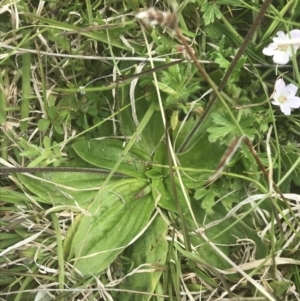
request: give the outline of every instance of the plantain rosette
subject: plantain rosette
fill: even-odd
[[[121,271],[125,275],[144,263],[156,267],[156,273],[147,273],[137,281],[129,280],[130,289],[142,289],[152,293],[167,263],[166,259],[171,246],[166,239],[168,223],[179,213],[173,194],[172,185],[177,191],[179,203],[189,228],[192,244],[197,246],[197,252],[206,263],[221,269],[229,268],[228,263],[219,256],[212,255],[214,251],[199,237],[192,234],[195,227],[190,210],[191,208],[199,226],[221,219],[229,212],[221,203],[214,208],[215,215],[206,215],[202,201],[193,199],[195,189],[201,188],[208,178],[208,168],[212,172],[223,153],[225,147],[208,141],[207,129],[212,121],[208,118],[203,129],[196,133],[185,151],[177,155],[183,182],[176,177],[176,170],[171,170],[175,175],[174,183],[170,183],[170,173],[164,136],[164,129],[160,112],[155,110],[155,106],[137,102],[136,106],[137,114],[141,121],[138,127],[132,122],[131,108],[121,111],[123,136],[134,137],[125,146],[123,141],[115,139],[86,140],[82,139],[74,143],[72,147],[81,163],[110,171],[112,175],[82,175],[75,180],[73,174],[50,174],[48,181],[41,174],[40,181],[24,175],[19,175],[19,181],[38,196],[44,203],[72,206],[83,209],[69,228],[64,243],[65,260],[69,262],[84,276],[96,275],[102,272],[113,263],[122,252],[132,263]],[[217,244],[222,244],[222,251],[230,257],[230,245],[235,243],[237,238],[250,237],[257,245],[257,258],[264,256],[266,248],[258,238],[253,228],[240,222],[239,227],[231,228],[237,218],[231,217],[205,233],[210,240]],[[175,152],[197,120],[187,120],[182,128],[180,123],[173,134]],[[164,218],[157,214],[156,205],[162,209]],[[223,230],[223,236],[218,235]],[[232,235],[226,235],[229,230]],[[121,178],[115,176],[122,174]],[[39,185],[42,179],[43,185]]]

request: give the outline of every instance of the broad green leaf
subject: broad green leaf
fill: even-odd
[[[219,163],[221,158],[226,150],[226,146],[222,146],[218,143],[210,143],[207,138],[208,134],[207,132],[203,137],[196,142],[189,150],[183,153],[177,154],[177,158],[179,159],[181,168],[187,168],[181,174],[183,178],[185,185],[189,188],[193,188],[197,187],[202,186],[206,183],[210,175],[212,174]]]
[[[93,165],[101,168],[112,169],[115,165],[116,161],[119,159],[122,152],[124,150],[122,142],[117,140],[107,139],[103,140],[80,141],[74,144],[73,143],[73,148],[81,159]],[[134,147],[132,147],[127,157],[122,161],[117,170],[117,171],[133,177],[140,178],[145,178],[145,173],[147,169],[148,162],[147,161],[149,158],[148,154],[141,150]]]
[[[156,149],[156,150],[153,157],[153,164],[152,169],[153,173],[155,176],[155,178],[158,178],[158,173],[160,174],[160,178],[164,177],[169,174],[168,158],[167,153],[167,147],[165,143],[160,143]],[[162,167],[163,164],[166,167]],[[158,164],[159,164],[159,166],[155,165]],[[152,178],[151,175],[150,178]]]
[[[167,224],[159,214],[147,230],[138,240],[138,241],[131,246],[125,251],[124,255],[133,261],[132,270],[144,264],[149,264],[152,266],[143,266],[142,269],[155,269],[155,272],[150,272],[136,273],[129,277],[122,287],[122,289],[126,289],[140,291],[150,293],[141,295],[138,294],[134,296],[122,293],[120,300],[127,301],[125,300],[140,301],[147,301],[151,299],[151,295],[154,291],[163,271],[168,249],[168,246],[166,238],[167,230]]]
[[[72,241],[71,253],[75,258],[75,267],[79,269],[83,275],[98,274],[106,268],[115,260],[116,256],[122,252],[143,229],[147,224],[155,206],[154,202],[150,194],[137,199],[134,196],[145,187],[147,186],[147,182],[141,181],[134,179],[127,179],[105,186],[97,195],[88,210],[94,215],[90,216],[83,216]]]
[[[145,173],[148,178],[153,179],[157,178],[160,179],[162,178],[162,176],[161,172],[156,169],[152,169],[150,170]]]
[[[164,129],[162,121],[161,112],[156,110],[143,130],[139,142],[135,143],[134,147],[138,148],[150,154],[151,154],[157,145],[160,141],[164,134]],[[121,125],[121,129],[124,135],[130,137],[135,132],[137,127],[133,120],[132,115],[132,108],[131,106],[124,110],[120,113],[122,122]],[[138,120],[141,121],[143,117],[147,114],[148,110],[149,104],[145,99],[141,99],[135,103],[136,109],[136,115]],[[135,98],[141,98],[146,96],[144,95],[140,95],[142,89],[137,89],[135,92]]]
[[[29,175],[18,174],[19,181],[29,190],[41,198],[42,202],[55,205],[68,205],[77,206],[85,208],[93,199],[106,177],[106,175],[90,173],[81,173],[59,172],[57,173],[53,173]]]
[[[197,131],[191,136],[189,141],[184,150],[184,154],[185,153],[193,154],[193,157],[198,154],[202,147],[206,147],[208,142],[207,136],[208,136],[207,130],[215,125],[212,119],[212,115],[216,112],[223,110],[223,106],[221,101],[217,100],[214,104],[212,108],[206,117],[197,129]],[[191,118],[185,122],[182,130],[179,125],[174,133],[176,145],[176,149],[181,146],[183,142],[197,123],[199,118]],[[215,78],[219,78],[223,73],[219,72],[215,74]],[[197,145],[195,148],[195,143]],[[188,151],[194,149],[190,152]]]
[[[225,220],[219,222],[205,230],[205,235],[223,251],[228,256],[233,253],[232,248],[233,245],[238,246],[238,240],[246,239],[253,242],[252,246],[253,248],[253,253],[256,259],[264,258],[267,254],[267,247],[257,235],[257,231],[253,228],[250,227],[252,224],[251,218],[237,221],[237,216],[233,216]],[[199,236],[191,236],[191,240],[193,244],[198,246],[197,250],[202,259],[206,262],[217,268],[223,269],[230,268],[230,264],[228,263],[219,255]],[[201,202],[192,202],[193,210],[199,226],[204,228],[211,223],[221,220],[226,216],[228,210],[224,207],[222,203],[219,203],[214,206],[214,214],[208,215],[205,212],[202,208]],[[192,221],[188,221],[192,228],[194,227]]]
[[[159,206],[167,210],[173,211],[174,212],[178,212],[178,209],[175,201],[169,176],[165,177],[167,178],[153,178],[152,181],[152,189],[153,199],[155,200],[159,200],[158,205],[159,203]],[[177,192],[179,202],[181,207],[184,214],[189,212],[188,211],[188,207],[186,201],[179,183],[178,179],[175,176],[175,185]]]
[[[182,174],[184,180],[184,184],[189,188],[193,188],[203,186],[218,165],[227,147],[223,145],[218,141],[213,143],[209,140],[209,132],[215,124],[211,116],[217,115],[219,116],[218,112],[220,111],[222,106],[221,102],[217,100],[217,101],[208,115],[191,139],[184,152],[177,154],[177,157],[180,162],[180,166],[185,170]],[[179,135],[181,142],[182,140],[181,134]],[[188,135],[188,131],[185,131],[186,135]],[[180,144],[176,144],[177,148]],[[190,123],[189,127],[191,127]]]

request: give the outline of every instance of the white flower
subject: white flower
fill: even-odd
[[[273,61],[274,63],[284,65],[282,64],[287,64],[290,58],[293,54],[292,47],[294,50],[294,54],[300,46],[300,44],[288,45],[284,45],[279,43],[282,42],[287,42],[289,39],[292,43],[292,40],[300,38],[300,30],[295,29],[297,30],[291,30],[289,34],[286,35],[283,31],[276,32],[278,37],[274,37],[273,39],[273,43],[269,44],[269,46],[263,49],[263,54],[267,55],[268,56],[273,56]]]
[[[272,104],[280,106],[281,111],[286,115],[290,115],[291,113],[291,108],[295,109],[300,107],[300,97],[295,96],[298,89],[298,87],[292,83],[286,86],[285,82],[281,79],[278,79],[275,84],[275,90],[272,96],[273,99]]]
[[[81,95],[85,95],[86,93],[84,90],[86,87],[87,86],[81,86],[80,85],[79,90],[82,90],[80,93]]]

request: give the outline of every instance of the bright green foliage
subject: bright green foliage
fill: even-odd
[[[161,78],[162,83],[159,83],[159,87],[161,91],[168,94],[164,105],[166,109],[171,108],[177,108],[179,103],[183,104],[189,101],[190,97],[200,90],[199,83],[193,79],[194,73],[191,73],[191,67],[189,64],[187,67],[176,65],[169,68],[168,67],[168,71],[163,71],[162,74],[162,80]]]
[[[50,122],[49,120],[44,119],[40,119],[38,123],[38,127],[40,131],[44,132],[45,131],[49,128]]]
[[[82,159],[95,166],[108,169],[112,169],[117,161],[122,155],[122,151],[123,147],[121,141],[108,139],[101,141],[97,140],[89,141],[81,141],[72,145],[76,152]],[[131,150],[130,156],[124,158],[122,162],[118,168],[118,172],[120,172],[130,176],[144,178],[144,174],[147,169],[147,161],[149,155],[138,148],[132,147]]]
[[[120,293],[120,299],[125,300],[123,301],[129,300],[144,301],[151,300],[151,295],[155,290],[162,273],[166,268],[165,263],[167,254],[168,246],[166,239],[167,231],[167,225],[161,216],[158,215],[150,226],[146,231],[143,236],[138,239],[135,244],[134,244],[125,250],[124,255],[131,259],[133,266],[127,271],[137,268],[140,270],[144,270],[144,272],[135,274],[127,278],[125,283],[122,285],[122,289],[127,289],[151,293],[148,295],[136,295],[132,296]]]
[[[216,113],[212,115],[215,126],[210,127],[207,132],[210,132],[209,139],[212,142],[219,140],[221,144],[225,143],[229,144],[229,143],[234,137],[239,136],[239,131],[237,130],[235,125],[226,113],[221,114]],[[253,126],[254,119],[250,116],[247,118],[243,118],[240,120],[240,124],[242,127],[246,136],[248,136],[251,140],[254,139],[254,136],[257,131]]]
[[[216,194],[212,191],[205,190],[201,189],[202,190],[197,190],[194,196],[196,200],[202,199],[201,206],[208,214],[212,214],[213,212],[212,208],[215,204]]]
[[[220,19],[221,17],[221,13],[218,6],[217,1],[212,2],[210,1],[204,1],[206,2],[202,4],[201,11],[204,12],[203,17],[206,25],[210,25],[209,24],[214,22],[216,17],[216,19]]]
[[[137,199],[133,196],[147,184],[136,180],[123,180],[108,186],[104,191],[100,190],[91,204],[88,209],[92,214],[92,216],[83,216],[73,238],[70,259],[75,255],[75,267],[79,269],[83,275],[90,275],[97,274],[107,268],[117,256],[128,244],[132,243],[132,241],[146,225],[151,215],[154,208],[154,203],[149,195]]]
[[[146,1],[104,1],[43,2],[38,6],[33,2],[6,3],[0,8],[1,62],[0,95],[1,121],[1,165],[97,168],[99,173],[79,172],[38,172],[33,175],[22,173],[1,176],[1,228],[3,233],[0,262],[2,267],[1,297],[9,301],[50,299],[65,300],[128,300],[153,301],[191,299],[258,297],[273,294],[269,300],[293,298],[300,289],[298,270],[299,222],[297,218],[297,206],[300,183],[300,133],[299,110],[295,109],[290,116],[285,116],[270,103],[277,74],[299,86],[298,65],[285,69],[271,65],[261,52],[276,32],[293,26],[299,28],[299,1],[274,1],[231,74],[213,106],[209,106],[216,93],[211,88],[220,84],[242,44],[264,1],[249,2],[224,0],[208,1],[203,0],[181,1],[178,6],[178,20],[182,33],[211,80],[210,84],[189,58],[167,68],[165,64],[182,57],[182,42],[171,29],[144,25],[134,17],[136,13],[147,6]],[[266,178],[247,146],[242,142],[218,178],[212,183],[206,182],[214,173],[232,140],[243,135],[250,139],[259,159],[281,191],[294,197],[291,202],[287,194],[284,201],[271,195],[271,178]],[[157,1],[154,8],[166,11],[171,8],[168,1]],[[143,71],[134,82],[131,76],[136,75],[137,65]],[[42,287],[59,291],[36,292]],[[203,110],[208,108],[209,112],[200,120]],[[238,272],[231,261],[241,267]],[[29,114],[21,115],[21,108]],[[289,280],[273,282],[277,278]],[[272,126],[268,140],[266,135]],[[18,124],[26,124],[26,129]]]
[[[29,190],[40,197],[39,202],[50,204],[54,206],[74,206],[72,210],[80,211],[80,208],[84,209],[90,203],[97,192],[101,183],[105,180],[105,176],[101,174],[77,173],[70,173],[67,172],[63,173],[51,173],[50,175],[36,174],[35,177],[19,174],[18,177],[19,181]]]

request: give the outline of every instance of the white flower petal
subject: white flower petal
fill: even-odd
[[[295,30],[291,30],[289,33],[290,38],[293,40],[299,40],[300,38],[300,30],[296,29]],[[300,44],[294,44],[292,47],[294,48],[294,51],[295,53],[300,46]]]
[[[292,47],[294,48],[294,54],[297,50],[297,47],[294,46],[288,46],[285,51],[286,54],[290,57],[294,56],[293,55]]]
[[[268,47],[264,48],[262,52],[264,52],[262,53],[268,56],[273,56],[275,54],[275,50],[276,51],[278,46],[274,43],[270,43]]]
[[[291,83],[292,84],[287,85],[286,89],[285,90],[285,94],[287,97],[294,96],[296,95],[298,88],[297,86]]]
[[[299,39],[300,37],[300,30],[296,29],[295,30],[291,30],[290,33],[289,32],[291,38],[294,39]]]
[[[293,52],[296,53],[300,45],[295,44],[290,46],[285,50],[289,53],[290,58],[293,54]],[[292,48],[294,49],[292,52]],[[292,39],[291,41],[293,41]]]
[[[286,39],[287,38],[285,33],[283,31],[279,31],[278,33],[277,31],[277,36],[281,39]]]
[[[286,115],[290,115],[291,113],[291,108],[287,106],[283,105],[280,105],[280,108],[282,112]]]
[[[279,105],[282,112],[286,115],[290,115],[291,113],[291,109],[295,109],[300,108],[300,97],[295,96],[296,93],[298,89],[298,87],[292,83],[286,86],[285,81],[281,78],[280,78],[276,80],[274,90],[272,97],[275,100],[271,102],[271,103],[278,106]]]
[[[281,44],[279,43],[287,40],[287,38],[280,38],[274,37],[273,40],[274,44],[279,45],[277,44]]]
[[[280,78],[276,80],[275,85],[275,93],[280,95],[284,95],[282,94],[284,93],[286,89],[286,85],[283,79],[281,78]]]
[[[297,44],[300,39],[300,30],[298,29],[294,29],[296,30],[292,30],[287,34],[286,34],[282,31],[277,32],[277,37],[273,37],[273,43],[272,43],[267,47],[263,49],[263,54],[267,55],[268,56],[273,56],[273,62],[277,64],[283,65],[287,64],[290,58],[297,50],[300,46],[300,43],[298,44],[291,45],[287,44],[288,45],[283,44],[282,46],[282,42],[290,41],[295,43],[295,38]]]
[[[271,102],[274,106],[275,105],[280,106],[282,104],[276,100]]]
[[[282,51],[276,51],[273,57],[273,61],[274,63],[283,65],[287,64],[289,60],[289,56],[286,52]]]
[[[285,104],[286,105],[290,107],[291,108],[299,108],[300,106],[300,98],[296,96],[291,96],[291,98],[290,96]]]

